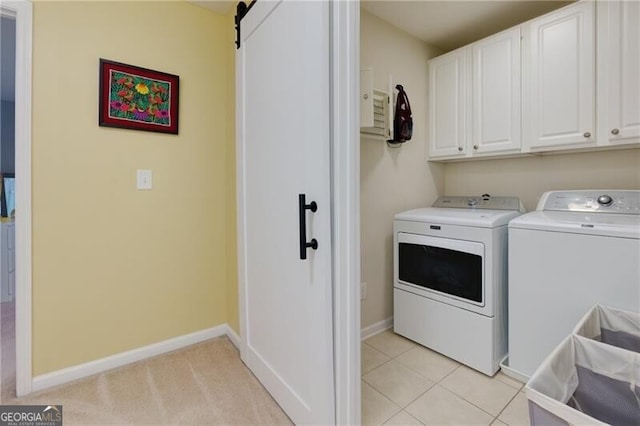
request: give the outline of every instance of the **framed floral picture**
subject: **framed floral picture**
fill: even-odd
[[[99,126],[105,126],[166,133],[178,134],[179,76],[107,60],[100,58]]]

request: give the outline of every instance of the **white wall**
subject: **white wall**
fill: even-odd
[[[521,158],[488,160],[449,164],[445,165],[445,194],[469,195],[488,193],[492,195],[517,196],[523,201],[527,210],[534,210],[540,196],[544,191],[567,189],[640,189],[640,149],[626,149],[626,150],[591,152],[571,154],[559,154]]]
[[[427,60],[439,53],[422,42],[361,9],[361,66],[374,68],[374,88],[387,91],[389,84],[389,76],[393,76],[394,84],[402,84],[409,97],[413,115],[414,131],[412,140],[395,149],[388,146],[384,141],[363,135],[361,139],[361,233],[362,255],[361,263],[362,281],[368,283],[366,299],[362,303],[362,327],[366,327],[393,316],[392,281],[393,263],[392,252],[392,232],[393,216],[398,212],[431,204],[444,189],[444,165],[426,162],[427,82]]]

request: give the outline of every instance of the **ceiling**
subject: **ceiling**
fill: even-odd
[[[363,9],[418,38],[444,51],[452,50],[560,7],[571,1],[541,0],[537,1],[525,0],[468,0],[464,1],[450,0],[363,0],[360,5]],[[14,90],[15,20],[4,17],[0,23],[1,61],[0,99],[14,101]],[[191,0],[191,2],[222,14],[229,14],[237,1],[215,0]]]
[[[556,9],[572,2],[572,0],[404,0],[361,0],[361,7],[365,10],[431,45],[440,49],[444,52],[452,50]],[[221,14],[229,14],[237,2],[222,0],[188,0],[192,2]]]
[[[444,52],[452,50],[556,9],[572,2],[569,1],[540,0],[536,1],[526,0],[469,0],[465,1],[443,0],[433,1],[429,0],[415,1],[393,0],[382,1],[378,0],[362,0],[361,8],[437,48]]]

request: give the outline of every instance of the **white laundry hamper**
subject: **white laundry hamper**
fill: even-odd
[[[640,353],[640,313],[627,311],[611,307],[600,305],[595,305],[580,321],[573,330],[573,334],[581,336],[621,348]]]
[[[535,372],[526,385],[525,390],[529,403],[530,422],[533,426],[599,424],[624,425],[640,425],[640,354],[578,335],[572,334],[563,341],[545,360]]]

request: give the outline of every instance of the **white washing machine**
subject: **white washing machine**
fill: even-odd
[[[543,194],[535,211],[522,216],[509,223],[509,359],[502,365],[506,373],[526,381],[546,357],[572,330],[581,317],[596,303],[634,311],[640,311],[640,191],[581,190],[577,191],[554,191]]]
[[[506,332],[507,222],[521,214],[524,208],[517,197],[491,197],[486,194],[480,197],[440,197],[431,208],[423,208],[396,214],[394,222],[394,328],[395,332],[467,365],[487,375],[494,375],[507,351]]]

